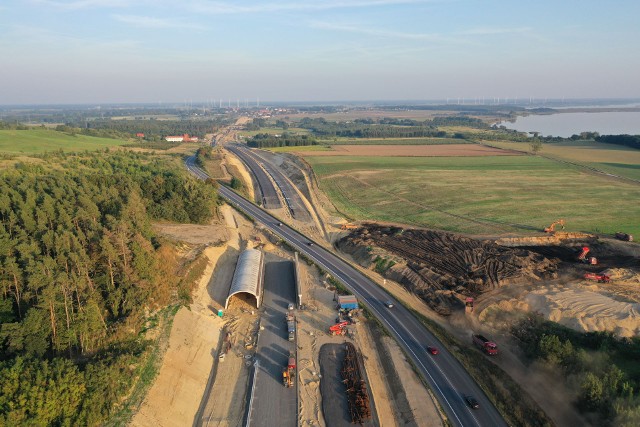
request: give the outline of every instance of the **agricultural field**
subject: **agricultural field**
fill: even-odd
[[[419,138],[346,138],[336,137],[338,138],[324,139],[319,139],[318,142],[323,144],[332,145],[433,145],[456,144],[471,144],[473,142],[455,138],[431,138],[427,137]]]
[[[612,233],[622,230],[634,234],[640,234],[640,202],[640,186],[595,174],[577,166],[573,166],[536,156],[428,157],[315,156],[308,152],[304,157],[312,166],[318,178],[321,189],[329,196],[340,213],[354,220],[379,220],[474,234],[492,234],[538,232],[546,225],[559,218],[567,219],[567,231]]]
[[[572,142],[553,143],[543,144],[540,154],[544,156],[586,165],[609,173],[633,179],[640,180],[640,151],[629,147],[600,143],[593,141],[570,141]],[[530,144],[517,142],[495,141],[486,142],[493,146],[524,151],[530,151]]]
[[[301,128],[291,127],[285,130],[281,127],[264,127],[258,130],[248,131],[243,130],[238,132],[240,136],[244,136],[248,138],[256,135],[257,134],[265,134],[276,135],[284,133],[295,134],[301,135],[304,134],[310,134],[310,130]]]
[[[61,150],[78,152],[87,150],[91,151],[109,147],[115,147],[130,143],[129,141],[106,138],[93,137],[78,134],[73,136],[66,133],[40,128],[26,130],[0,130],[0,152],[18,154],[37,154],[48,152]]]
[[[345,156],[404,157],[408,156],[429,157],[433,156],[437,157],[448,156],[493,156],[516,155],[522,155],[522,153],[510,150],[500,149],[477,144],[442,144],[440,145],[393,145],[389,146],[379,145],[340,145],[334,146],[329,150],[321,150],[313,151],[307,154],[313,156]],[[302,155],[306,153],[303,150]]]

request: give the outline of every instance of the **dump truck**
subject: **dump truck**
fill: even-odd
[[[590,251],[590,247],[584,246],[581,250],[577,257],[577,260],[583,263],[591,265],[597,265],[598,262],[596,257],[587,257],[587,255]]]
[[[354,224],[346,223],[348,224],[342,224],[341,227],[342,230],[350,230],[359,228],[359,226]]]
[[[498,353],[497,345],[482,335],[478,334],[473,334],[472,339],[473,343],[486,353],[486,354],[491,355],[497,355]]]
[[[290,341],[294,341],[295,339],[295,315],[293,314],[293,310],[289,310],[286,315],[285,317],[286,323],[287,321],[288,339]]]
[[[609,275],[605,274],[591,273],[585,273],[583,277],[588,280],[592,280],[596,281],[600,283],[609,283],[611,279]]]
[[[296,371],[296,362],[295,357],[291,352],[288,361],[287,367],[283,369],[283,384],[287,387],[293,387],[295,379]]]
[[[620,240],[632,242],[633,241],[633,237],[631,234],[620,232],[616,232],[615,235],[616,238]]]

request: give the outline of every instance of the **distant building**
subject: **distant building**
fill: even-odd
[[[185,139],[184,138],[183,136],[169,136],[165,137],[165,140],[169,142],[181,142]]]
[[[145,134],[143,133],[136,133],[136,137],[140,138],[144,138],[145,136]]]

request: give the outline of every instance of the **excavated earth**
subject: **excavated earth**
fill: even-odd
[[[526,249],[500,246],[493,241],[473,239],[446,232],[405,228],[368,223],[337,242],[338,249],[353,256],[362,266],[374,268],[384,276],[396,281],[421,298],[437,312],[443,315],[451,314],[452,310],[463,305],[464,297],[474,297],[501,286],[530,282],[534,280],[557,278],[558,258],[549,259],[543,255]]]

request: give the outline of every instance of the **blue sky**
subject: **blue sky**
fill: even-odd
[[[143,102],[172,102],[241,99],[272,101],[413,100],[455,98],[537,98],[640,97],[640,2],[632,0],[605,1],[543,0],[532,1],[462,0],[252,0],[230,1],[186,0],[5,0],[0,3],[0,104]]]

